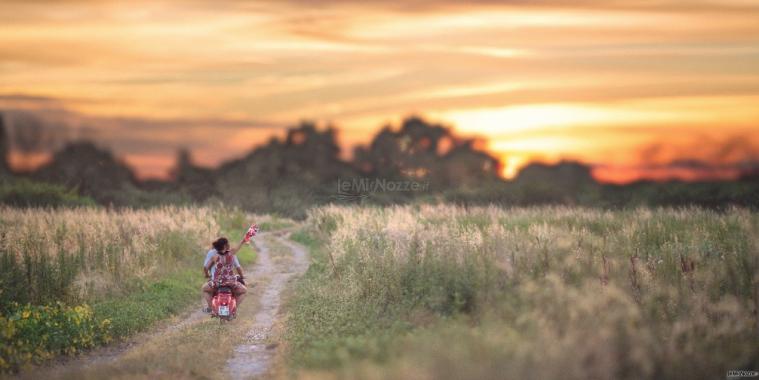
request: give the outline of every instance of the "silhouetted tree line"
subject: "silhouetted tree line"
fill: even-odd
[[[267,144],[257,147],[244,157],[227,162],[215,169],[196,166],[187,150],[180,151],[169,181],[138,181],[129,167],[115,157],[112,153],[86,141],[71,142],[55,153],[50,162],[32,173],[21,174],[11,172],[6,159],[0,160],[0,176],[6,189],[21,178],[42,183],[55,184],[106,205],[143,207],[171,203],[220,202],[259,212],[274,212],[297,217],[303,216],[308,207],[331,202],[358,202],[374,204],[387,204],[413,202],[453,202],[466,205],[494,204],[509,205],[560,204],[611,207],[646,205],[684,206],[693,204],[710,207],[733,205],[752,207],[759,205],[759,184],[755,170],[736,182],[688,183],[673,182],[665,183],[643,182],[622,186],[598,184],[592,176],[590,167],[576,162],[564,162],[554,165],[536,163],[526,166],[512,182],[500,179],[500,161],[478,147],[478,141],[457,136],[451,129],[416,117],[409,117],[397,129],[387,126],[377,133],[368,145],[356,148],[351,162],[341,159],[335,128],[320,128],[307,121],[288,130],[285,139],[272,138]],[[338,189],[339,182],[358,179],[422,183],[421,190],[371,191],[364,189]],[[0,116],[0,154],[5,158],[9,153],[9,142]],[[14,203],[40,204],[33,199],[24,201],[24,194],[16,194]]]

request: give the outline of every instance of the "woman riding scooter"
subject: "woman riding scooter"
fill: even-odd
[[[209,279],[202,287],[203,296],[206,302],[206,308],[203,312],[211,313],[214,293],[219,287],[223,286],[231,288],[236,300],[238,306],[241,303],[245,296],[247,289],[245,285],[238,281],[238,274],[240,279],[244,279],[244,274],[237,258],[236,254],[244,244],[250,241],[252,234],[246,234],[236,247],[231,249],[227,238],[222,237],[212,243],[216,252],[204,265],[204,273],[206,278]]]

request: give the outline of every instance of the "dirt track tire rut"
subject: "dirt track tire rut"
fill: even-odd
[[[290,279],[305,272],[308,266],[308,258],[305,248],[284,238],[275,236],[274,239],[288,248],[292,253],[292,258],[287,267],[283,267],[273,262],[270,250],[263,238],[258,245],[260,251],[258,261],[253,274],[254,278],[267,275],[271,276],[271,280],[263,288],[257,291],[263,292],[259,302],[259,309],[255,316],[255,324],[247,333],[244,343],[235,347],[233,355],[227,364],[227,371],[232,379],[237,380],[256,378],[266,374],[270,369],[277,350],[277,344],[269,341],[281,304],[283,292]]]

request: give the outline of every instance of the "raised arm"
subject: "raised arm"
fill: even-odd
[[[244,237],[237,245],[237,246],[232,248],[231,251],[231,253],[236,254],[241,249],[243,245],[249,241],[250,240],[246,237]]]
[[[237,246],[231,249],[231,252],[235,254],[239,251],[244,244],[248,243],[253,236],[255,236],[258,230],[258,226],[256,224],[252,224],[242,239]]]

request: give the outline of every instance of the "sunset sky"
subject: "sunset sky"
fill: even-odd
[[[113,150],[146,177],[165,177],[179,148],[188,147],[198,162],[209,166],[241,155],[303,119],[340,127],[340,142],[347,148],[366,142],[384,124],[398,125],[404,116],[415,114],[451,126],[462,135],[486,137],[488,148],[504,162],[504,175],[509,177],[530,160],[576,159],[596,166],[595,175],[602,180],[620,182],[641,178],[733,178],[739,168],[759,163],[759,0],[624,0],[370,1],[352,2],[339,0],[130,2],[3,0],[0,6],[0,107],[13,125],[36,120],[67,138],[90,138]],[[55,147],[54,143],[13,157],[17,166],[28,164]]]

